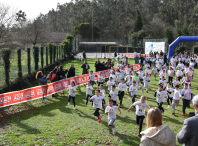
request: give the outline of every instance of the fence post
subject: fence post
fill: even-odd
[[[36,72],[38,70],[39,66],[38,67],[39,57],[39,47],[34,46],[33,48],[34,52],[33,51],[34,56],[35,68]]]
[[[52,64],[52,60],[53,56],[52,53],[53,55],[52,50],[53,52],[53,46],[51,44],[49,47],[50,59],[50,64]]]
[[[21,80],[22,78],[22,72],[21,59],[21,49],[19,49],[17,50],[18,60],[18,76]]]
[[[55,63],[56,51],[56,46],[53,46],[53,63]]]
[[[43,52],[44,48],[43,47],[39,48],[41,49],[41,68],[43,68],[44,61],[43,58]]]
[[[56,46],[56,52],[57,58],[56,58],[58,62],[58,46]]]
[[[27,58],[28,56],[27,60],[28,58],[27,62],[28,70],[28,74],[32,73],[31,72],[31,61],[30,52],[30,48],[27,48]]]
[[[9,49],[3,49],[2,52],[2,58],[4,62],[5,78],[6,76],[5,81],[7,86],[9,86],[10,80],[10,62],[11,50]]]
[[[46,47],[46,66],[48,66],[48,47]]]

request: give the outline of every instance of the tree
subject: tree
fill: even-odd
[[[168,44],[170,44],[174,41],[174,37],[172,32],[168,29],[167,28],[164,32],[164,37],[167,38],[168,38]]]
[[[189,34],[188,30],[186,26],[183,26],[182,30],[181,28],[181,35],[184,36],[189,36]]]
[[[136,12],[136,19],[134,27],[132,31],[133,32],[131,33],[136,32],[142,29],[143,25],[142,19],[140,14],[138,9]]]

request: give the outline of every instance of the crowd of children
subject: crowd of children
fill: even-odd
[[[116,128],[114,124],[116,117],[116,109],[118,109],[121,115],[121,111],[122,103],[124,99],[125,92],[129,94],[129,99],[132,100],[132,104],[128,110],[129,111],[136,106],[136,121],[139,126],[139,137],[142,127],[143,121],[145,117],[145,107],[150,108],[150,107],[146,102],[146,97],[140,95],[140,100],[136,100],[137,94],[140,88],[144,94],[143,86],[148,94],[149,90],[150,78],[153,71],[155,81],[158,77],[157,76],[158,73],[159,77],[158,90],[154,91],[154,96],[156,99],[158,107],[162,113],[165,112],[163,105],[167,96],[167,100],[168,108],[172,107],[172,114],[175,115],[175,107],[179,105],[180,99],[183,98],[183,112],[182,114],[184,117],[186,108],[190,108],[190,102],[192,99],[191,82],[193,78],[194,74],[194,68],[197,64],[196,60],[197,60],[194,56],[190,56],[186,55],[176,55],[170,58],[169,64],[163,60],[163,56],[158,55],[157,58],[146,57],[148,58],[144,60],[156,60],[152,67],[150,62],[146,62],[145,68],[144,72],[142,67],[136,72],[134,72],[132,67],[131,69],[129,65],[124,69],[124,65],[119,62],[117,66],[120,69],[114,70],[112,67],[111,72],[109,79],[105,85],[105,79],[100,71],[98,77],[91,70],[89,76],[89,80],[86,86],[86,100],[85,104],[87,105],[89,100],[91,102],[94,109],[93,115],[97,117],[100,124],[102,117],[100,114],[100,110],[103,109],[108,116],[109,125],[112,129],[114,135],[116,132]],[[75,102],[75,94],[76,90],[74,80],[69,87],[68,105],[70,105],[70,100],[73,99],[74,109],[76,109]],[[95,95],[92,94],[93,90],[94,90],[93,86],[99,86],[95,91]],[[180,85],[184,86],[180,93]],[[104,86],[108,87],[108,91],[105,91]],[[109,101],[106,107],[105,99]],[[97,85],[96,85],[95,80],[97,77]],[[175,76],[175,80],[173,81],[174,76]]]

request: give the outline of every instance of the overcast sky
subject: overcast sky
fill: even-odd
[[[58,1],[61,4],[67,3],[71,1],[72,0],[0,0],[0,2],[2,2],[7,5],[14,7],[17,11],[21,10],[26,13],[28,19],[33,19],[37,17],[40,13],[44,14],[49,13],[47,12],[53,8],[56,9]]]

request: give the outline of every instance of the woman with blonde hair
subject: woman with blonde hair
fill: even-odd
[[[162,114],[160,110],[156,107],[149,109],[147,116],[147,128],[146,130],[141,132],[142,137],[141,139],[140,146],[175,146],[176,144],[175,135],[173,131],[166,125],[162,125]]]

